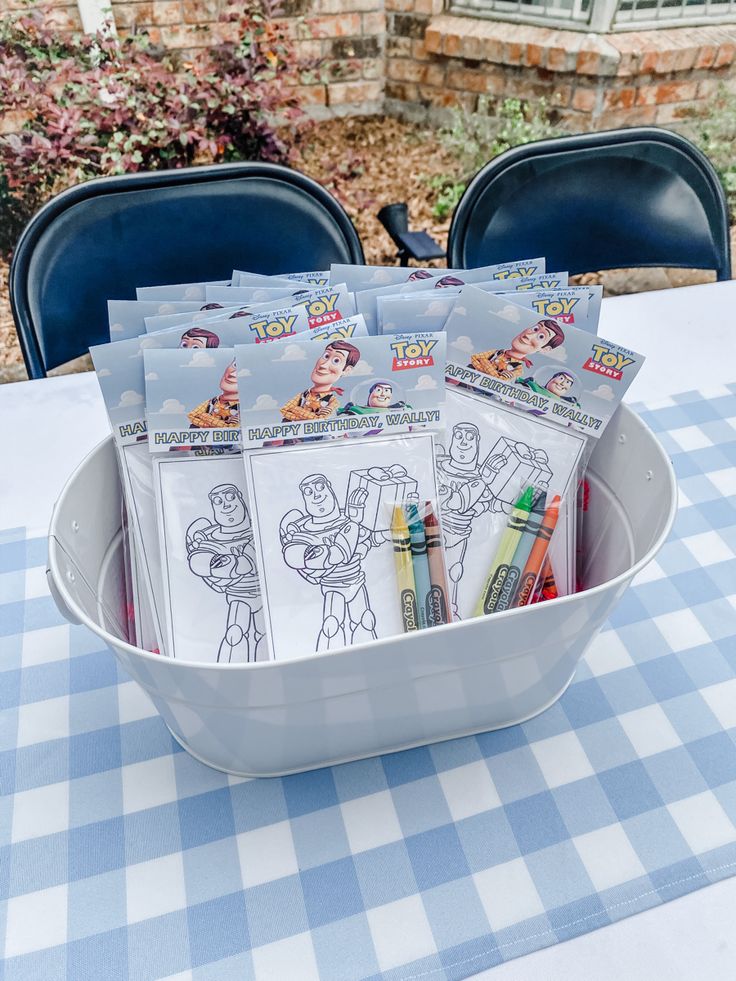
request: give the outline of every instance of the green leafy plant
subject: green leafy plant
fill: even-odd
[[[691,118],[686,125],[685,133],[709,158],[719,176],[726,194],[731,215],[736,215],[736,157],[733,150],[736,143],[736,94],[730,92],[722,85],[715,98],[709,101],[707,111]]]
[[[50,197],[63,188],[93,177],[238,159],[259,159],[288,162],[291,151],[284,122],[298,123],[303,118],[293,89],[303,68],[273,0],[250,0],[229,9],[222,18],[235,24],[236,41],[206,48],[195,62],[183,62],[176,54],[154,47],[145,33],[119,39],[108,34],[86,35],[57,29],[43,5],[0,20],[0,112],[18,127],[0,138],[0,253],[9,254],[26,220]]]
[[[480,96],[474,113],[464,109],[453,109],[450,123],[439,131],[439,143],[457,159],[461,176],[453,175],[441,175],[431,179],[430,186],[438,192],[433,209],[436,218],[443,219],[453,210],[473,175],[490,160],[512,147],[559,135],[550,119],[550,108],[544,97],[535,102],[509,98],[504,100],[496,111],[488,97]]]
[[[466,184],[455,180],[447,175],[435,175],[429,181],[430,187],[437,192],[433,206],[433,215],[442,221],[449,216],[454,210],[466,188]]]

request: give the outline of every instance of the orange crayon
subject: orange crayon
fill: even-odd
[[[529,603],[533,589],[545,561],[551,537],[558,519],[561,500],[560,495],[555,495],[546,510],[530,554],[523,571],[514,605],[523,606]]]
[[[447,623],[451,621],[450,608],[448,600],[448,592],[442,553],[442,545],[439,524],[430,502],[426,502],[424,524],[431,589],[426,599],[427,605],[427,620],[429,626]]]

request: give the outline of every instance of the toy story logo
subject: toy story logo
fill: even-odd
[[[492,280],[521,279],[531,278],[537,271],[537,266],[520,266],[510,270],[506,269],[496,271],[492,276]]]
[[[623,376],[623,369],[635,363],[635,357],[628,357],[628,353],[620,349],[613,349],[604,344],[594,344],[592,348],[592,354],[583,365],[584,369],[615,380],[621,380]]]
[[[578,303],[580,298],[576,296],[574,297],[545,298],[533,300],[532,303],[533,309],[542,317],[550,317],[566,324],[575,324],[574,308]]]
[[[294,335],[296,332],[294,328],[297,321],[297,314],[278,316],[271,320],[268,316],[261,319],[252,321],[249,325],[249,329],[255,336],[256,343],[274,340]]]
[[[322,327],[338,320],[343,319],[343,315],[337,307],[340,293],[336,291],[307,300],[303,304],[307,312],[309,328],[314,329]]]
[[[414,340],[403,340],[392,342],[390,347],[393,354],[392,369],[394,371],[431,367],[435,363],[431,352],[438,342],[434,339],[426,340],[418,338]]]

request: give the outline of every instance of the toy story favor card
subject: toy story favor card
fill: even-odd
[[[486,293],[466,286],[447,320],[445,328],[448,347],[447,378],[539,417],[544,416],[561,425],[595,437],[600,435],[644,361],[642,356],[554,319],[542,317],[536,312],[525,309],[507,296]]]
[[[136,296],[138,300],[183,301],[195,301],[206,302],[206,286],[226,286],[230,284],[229,279],[197,283],[175,284],[141,287],[136,288]]]
[[[144,352],[146,415],[151,452],[161,452],[176,447],[196,448],[205,446],[230,447],[238,445],[240,434],[240,405],[237,374],[233,348],[159,350],[146,348]]]
[[[289,342],[270,345],[236,346],[237,376],[242,408],[243,447],[255,447],[277,440],[291,440],[402,432],[421,427],[441,428],[444,391],[445,338],[443,334],[422,334],[328,340],[319,345],[301,335]]]

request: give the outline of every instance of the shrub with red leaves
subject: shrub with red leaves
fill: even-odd
[[[196,61],[184,64],[176,54],[155,48],[144,33],[121,39],[106,34],[88,35],[67,32],[49,25],[48,11],[42,7],[0,20],[0,110],[5,118],[17,121],[18,131],[0,137],[0,252],[9,255],[25,222],[47,199],[65,187],[98,176],[242,159],[289,162],[290,150],[282,136],[284,123],[299,124],[303,118],[292,90],[303,67],[272,0],[250,0],[225,16],[236,25],[237,41],[207,48]]]

